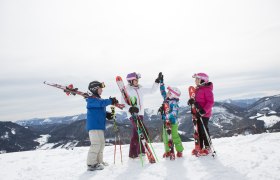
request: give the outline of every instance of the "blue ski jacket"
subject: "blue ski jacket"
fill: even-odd
[[[95,97],[90,97],[86,99],[87,105],[87,113],[86,128],[88,131],[91,130],[105,130],[106,118],[106,106],[113,104],[111,99],[103,99]]]
[[[179,104],[178,106],[179,101],[180,100],[175,98],[171,99],[167,98],[165,87],[165,86],[162,82],[160,85],[160,91],[162,96],[164,100],[164,104],[166,101],[169,105],[169,110],[168,114],[166,114],[162,115],[162,119],[164,120],[168,119],[171,123],[172,124],[178,123],[178,119],[177,121],[178,116]]]

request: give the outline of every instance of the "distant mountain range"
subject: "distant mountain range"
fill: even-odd
[[[86,114],[63,117],[55,117],[43,119],[20,120],[15,123],[9,122],[0,122],[0,153],[21,151],[38,149],[61,148],[72,148],[76,146],[86,146],[90,145],[87,132],[85,129],[85,124]],[[213,109],[213,114],[209,124],[211,138],[228,137],[241,134],[256,134],[266,132],[280,132],[280,95],[276,95],[257,99],[239,100],[227,100],[219,102],[215,102]],[[153,109],[145,109],[144,121],[149,131],[149,134],[153,142],[161,142],[162,122],[161,118]],[[193,126],[189,107],[180,107],[179,112],[179,131],[183,141],[191,141],[193,133]],[[117,124],[120,131],[123,144],[129,143],[132,127],[127,115],[125,112],[117,112]],[[114,139],[115,135],[113,129],[113,121],[107,121],[107,129],[105,132],[106,142],[110,144],[114,143]]]

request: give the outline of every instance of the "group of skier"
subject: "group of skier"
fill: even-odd
[[[179,100],[181,93],[177,87],[167,87],[167,93],[164,83],[164,79],[162,73],[159,74],[151,88],[147,88],[143,87],[139,84],[140,74],[134,72],[128,74],[126,78],[128,83],[123,89],[120,88],[122,94],[121,103],[125,104],[124,109],[128,111],[131,115],[130,120],[133,126],[129,152],[129,157],[134,159],[142,156],[142,154],[153,155],[149,147],[142,143],[149,141],[149,133],[144,123],[144,95],[156,92],[159,88],[163,99],[163,105],[159,108],[163,122],[163,127],[162,136],[165,151],[163,155],[164,158],[170,157],[171,160],[175,159],[174,146],[177,152],[176,156],[179,158],[183,157],[183,152],[184,148],[180,137],[178,133],[178,120]],[[88,88],[92,95],[85,99],[87,103],[87,117],[86,126],[88,131],[91,144],[88,152],[87,163],[88,171],[101,170],[109,164],[103,161],[103,152],[105,145],[105,139],[104,135],[106,119],[110,120],[113,119],[113,114],[106,111],[106,106],[111,105],[115,105],[120,102],[114,97],[107,99],[101,99],[102,90],[105,86],[105,84],[98,81],[94,81],[90,83]],[[190,98],[188,101],[188,105],[196,108],[197,112],[192,115],[197,117],[197,124],[199,136],[199,143],[200,148],[193,154],[198,155],[205,155],[209,154],[211,150],[209,142],[209,135],[208,122],[211,115],[214,102],[213,89],[213,84],[209,80],[208,74],[202,73],[198,73],[193,76],[196,85],[195,96]],[[155,162],[155,157],[148,157],[151,163]],[[129,98],[134,97],[135,102],[131,103]]]

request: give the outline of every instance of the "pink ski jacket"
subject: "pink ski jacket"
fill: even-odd
[[[213,86],[212,82],[210,82],[202,86],[198,86],[196,89],[195,96],[195,100],[203,109],[206,112],[204,116],[203,114],[203,117],[210,117],[212,114],[212,108],[214,104]]]

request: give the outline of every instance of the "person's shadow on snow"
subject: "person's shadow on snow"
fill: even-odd
[[[144,178],[146,173],[148,172],[146,170],[153,166],[157,166],[157,163],[151,164],[148,161],[146,157],[143,160],[143,167],[140,159],[128,159],[128,161],[124,163],[127,163],[127,167],[125,171],[117,176],[115,179],[118,180],[123,180],[130,179],[128,180],[135,179],[141,179],[141,176],[142,174]]]
[[[205,176],[199,179],[208,180],[225,180],[223,179],[232,180],[230,179],[234,180],[238,179],[239,180],[243,180],[247,179],[247,178],[232,167],[223,165],[219,159],[219,158],[217,155],[214,159],[212,156],[202,156],[197,158],[197,161],[201,162],[199,163],[200,169],[202,173],[205,173]]]
[[[166,175],[164,179],[174,180],[181,179],[183,180],[188,178],[186,176],[188,173],[188,169],[184,166],[184,162],[187,160],[183,157],[181,158],[177,158],[176,156],[175,160],[170,160],[170,158],[164,158],[163,163],[164,163],[164,167],[163,171],[166,171]]]
[[[93,179],[94,175],[97,173],[99,173],[99,171],[102,172],[99,170],[95,170],[97,171],[86,171],[82,174],[79,176],[79,180],[88,180]]]

